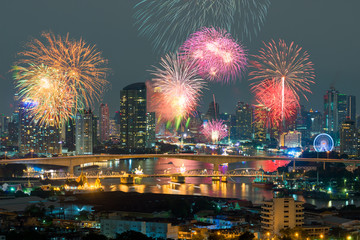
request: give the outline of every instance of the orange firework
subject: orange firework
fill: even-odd
[[[38,122],[46,125],[50,123],[58,125],[61,121],[69,118],[72,114],[72,110],[75,106],[75,98],[70,88],[66,84],[66,82],[56,70],[43,65],[37,66],[28,65],[30,66],[28,68],[18,67],[13,67],[16,72],[15,78],[17,79],[17,85],[19,96],[25,101],[30,100],[35,103],[28,109],[34,121]]]
[[[92,103],[100,98],[108,82],[105,80],[107,69],[105,65],[107,61],[103,59],[100,52],[82,40],[71,40],[68,34],[63,38],[50,33],[42,33],[43,41],[36,39],[27,44],[26,50],[18,54],[22,57],[16,64],[15,70],[20,72],[15,75],[16,85],[23,99],[30,99],[38,102],[37,110],[33,110],[35,118],[40,118],[42,123],[47,124],[55,119],[57,124],[60,124],[61,120],[65,120],[80,108],[86,107],[90,107]],[[51,71],[48,83],[50,87],[48,91],[41,90],[42,80],[43,68],[47,68],[47,71]],[[68,106],[58,106],[59,103],[68,104]],[[50,117],[59,113],[58,117]],[[66,114],[61,112],[66,110]],[[43,111],[43,117],[40,116]],[[58,111],[53,109],[60,109]]]

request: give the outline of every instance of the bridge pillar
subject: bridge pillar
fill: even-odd
[[[227,182],[227,177],[225,176],[221,176],[221,182]]]
[[[171,182],[178,183],[185,183],[185,176],[175,175],[177,176],[171,176]]]
[[[129,175],[122,177],[120,177],[120,183],[123,184],[134,184],[135,182],[135,178],[131,175],[129,173]]]
[[[70,177],[73,177],[74,175],[74,167],[71,163],[68,167],[68,171],[70,175]]]

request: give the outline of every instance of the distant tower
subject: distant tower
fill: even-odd
[[[205,116],[206,119],[210,121],[211,120],[215,119],[219,119],[219,104],[214,102],[213,100],[209,105],[209,108]]]
[[[261,105],[255,105],[254,112],[253,124],[254,130],[254,140],[261,142],[265,142],[267,138],[267,129],[268,123],[267,119],[268,111],[269,111],[265,106]]]
[[[252,132],[253,112],[253,107],[249,104],[242,102],[238,102],[236,110],[236,138],[239,140],[251,140],[252,138]]]
[[[131,152],[135,149],[143,149],[146,147],[147,115],[147,99],[146,88],[145,83],[141,82],[139,83],[135,83],[127,86],[120,91],[120,140],[122,147],[127,149]]]
[[[340,154],[346,154],[350,157],[355,157],[357,156],[358,148],[357,130],[356,129],[355,122],[349,119],[344,121],[341,125],[340,134]]]
[[[108,140],[109,140],[110,132],[110,123],[109,108],[107,104],[101,104],[100,107],[100,142],[104,142]]]
[[[69,153],[75,151],[75,119],[70,118],[65,124],[65,140],[64,147],[66,147]]]
[[[86,110],[82,112],[78,112],[76,116],[76,135],[75,133],[76,139],[76,154],[79,155],[83,155],[92,154],[93,152],[93,115],[91,111],[91,110],[86,111]]]
[[[337,142],[338,136],[339,125],[338,106],[338,94],[340,93],[333,88],[330,88],[324,96],[324,112],[325,128],[324,130],[328,133],[334,138],[335,142]]]

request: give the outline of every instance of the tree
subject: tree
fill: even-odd
[[[239,236],[238,240],[253,240],[255,237],[256,236],[252,233],[248,231],[247,231],[243,233]]]
[[[91,233],[88,234],[81,239],[83,240],[105,240],[109,239],[105,236],[104,235],[91,232]]]

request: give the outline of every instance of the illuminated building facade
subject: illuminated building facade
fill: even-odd
[[[251,140],[252,138],[252,132],[253,112],[253,107],[249,104],[242,102],[238,102],[236,109],[236,138],[239,140]]]
[[[62,152],[60,139],[61,131],[58,127],[51,123],[47,126],[40,125],[34,120],[30,114],[29,109],[36,103],[31,101],[24,101],[20,103],[19,110],[19,125],[20,123],[19,132],[19,152],[25,154],[35,154],[56,155]]]
[[[295,148],[300,148],[301,146],[301,136],[302,136],[301,132],[295,131],[289,131],[281,134],[280,141],[280,147]]]
[[[261,142],[265,142],[267,138],[267,129],[268,121],[267,123],[268,110],[265,106],[261,105],[255,105],[254,108],[254,118],[253,122],[254,136],[254,140],[257,141]]]
[[[76,154],[79,155],[89,155],[93,153],[93,115],[91,111],[91,110],[86,111],[85,109],[85,111],[77,113],[75,121],[76,121],[76,129],[75,133],[76,139]]]
[[[294,227],[300,228],[304,223],[303,202],[299,201],[295,201],[293,198],[289,197],[281,198],[283,197],[276,197],[269,201],[264,201],[262,205],[261,215],[261,219],[262,227],[264,231],[270,233],[271,235],[279,233],[281,229],[286,228],[296,228]]]
[[[145,83],[135,83],[125,87],[120,92],[120,143],[122,147],[128,149],[130,152],[135,149],[142,149],[146,148],[147,114],[146,88]]]
[[[100,142],[104,142],[109,140],[110,132],[110,121],[109,108],[107,104],[101,104],[100,107],[100,120],[99,118],[100,124]]]
[[[149,148],[155,147],[155,140],[156,142],[155,135],[156,121],[155,117],[155,113],[153,112],[150,112],[146,113],[146,147]]]
[[[349,157],[353,157],[357,156],[358,152],[358,147],[357,132],[355,124],[356,123],[352,120],[349,119],[344,121],[341,125],[340,134],[340,154],[345,154],[349,156]]]

